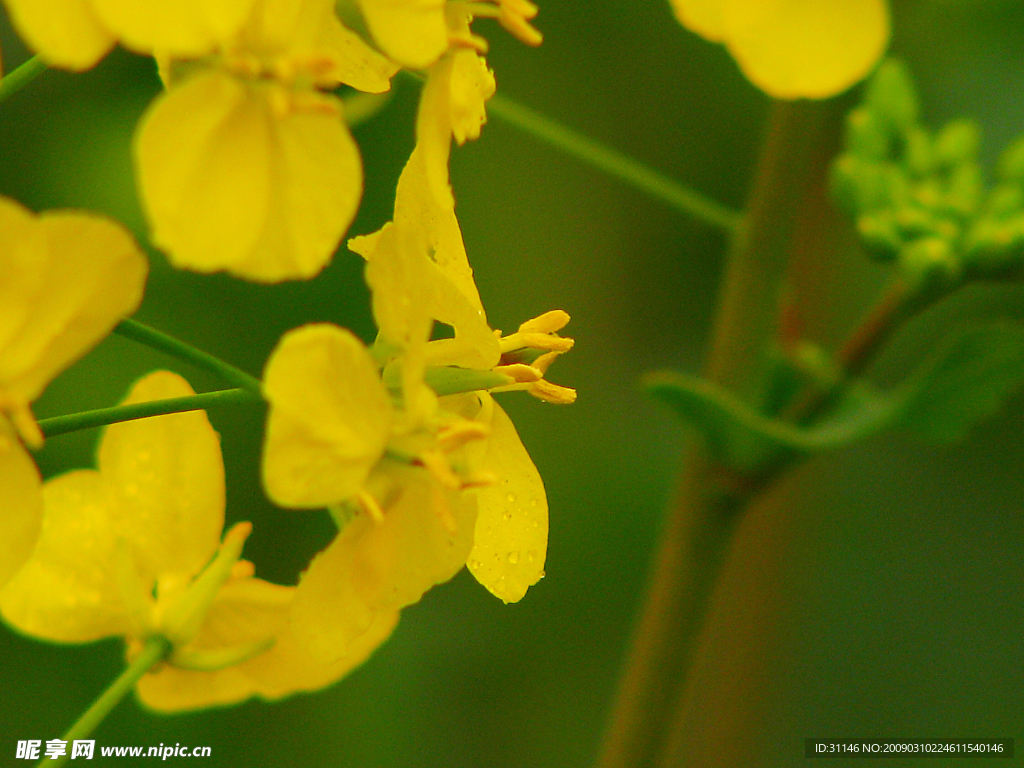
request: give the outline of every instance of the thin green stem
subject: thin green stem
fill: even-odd
[[[166,657],[171,648],[169,641],[160,636],[149,638],[139,654],[122,673],[96,700],[63,737],[67,744],[67,752],[56,761],[45,758],[38,764],[55,768],[69,762],[74,741],[86,738],[95,729],[134,686],[137,681],[156,664]]]
[[[587,164],[592,166],[688,215],[699,219],[713,226],[729,231],[736,230],[741,220],[741,215],[697,191],[691,189],[621,152],[596,141],[561,124],[503,95],[494,95],[488,103],[488,112],[540,140]]]
[[[200,394],[111,407],[70,414],[41,420],[38,424],[45,437],[50,437],[71,432],[127,421],[162,415],[198,410],[229,404],[262,402],[262,398],[250,391],[236,388]]]
[[[0,104],[27,85],[49,67],[38,56],[34,56],[0,79]]]
[[[219,375],[234,386],[259,394],[261,393],[261,384],[260,380],[232,365],[208,353],[142,323],[131,319],[124,319],[113,330],[120,335],[159,350]]]

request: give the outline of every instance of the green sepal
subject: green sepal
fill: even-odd
[[[260,641],[226,648],[214,649],[186,649],[176,648],[166,660],[170,665],[178,668],[195,671],[211,672],[237,665],[254,657],[270,649],[276,643],[276,638],[269,637]]]

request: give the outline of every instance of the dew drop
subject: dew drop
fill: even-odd
[[[508,559],[509,563],[514,565],[518,563],[520,555],[518,551],[511,551],[508,555]]]
[[[503,515],[504,520],[508,522],[509,521],[511,521],[513,516],[511,512],[506,511]]]
[[[479,560],[475,559],[470,559],[467,565],[471,569],[476,569],[480,568],[482,564]]]
[[[530,550],[527,554],[527,558],[528,562],[532,563],[535,562],[536,558],[536,553],[534,550]]]
[[[530,506],[535,509],[538,505],[538,503],[537,499],[533,499],[532,498]]]
[[[508,502],[513,504],[516,500],[516,496],[512,493],[508,493],[507,498]]]

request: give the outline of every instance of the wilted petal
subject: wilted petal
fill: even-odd
[[[36,52],[49,64],[74,71],[86,70],[93,66],[112,48],[116,41],[115,35],[105,27],[95,13],[91,0],[4,0],[13,24],[30,48]]]
[[[506,603],[518,601],[543,576],[548,534],[548,506],[541,477],[519,438],[512,421],[489,395],[482,393],[483,405],[479,419],[490,424],[491,432],[482,466],[499,478],[498,484],[478,489],[478,512],[473,549],[468,558],[468,568],[482,585]]]
[[[203,272],[226,270],[241,277],[266,282],[312,277],[327,264],[357,209],[362,187],[362,173],[358,150],[341,118],[337,99],[312,93],[293,94],[275,84],[246,85],[223,71],[210,71],[193,77],[156,101],[141,122],[135,145],[140,188],[156,244],[166,250],[173,264]]]
[[[43,500],[39,473],[32,459],[20,443],[9,423],[0,416],[0,589],[29,558],[40,532],[43,508]]]
[[[130,543],[147,574],[153,578],[177,573],[191,576],[199,572],[217,550],[224,521],[225,494],[224,471],[219,439],[204,411],[191,411],[119,423],[107,427],[99,447],[99,469],[117,501],[121,535]],[[137,382],[123,403],[129,404],[196,394],[180,375],[165,371],[156,371]]]
[[[141,301],[148,263],[129,233],[116,222],[94,214],[65,211],[48,212],[37,217],[10,199],[0,198],[0,269],[5,277],[0,283],[0,390],[27,403],[37,398],[51,379],[105,337],[119,320],[132,313]]]
[[[385,450],[393,416],[390,401],[375,365],[364,345],[349,331],[330,325],[317,323],[291,331],[283,337],[269,359],[264,376],[264,393],[270,404],[263,459],[263,477],[268,496],[278,504],[289,507],[320,507],[353,497]]]

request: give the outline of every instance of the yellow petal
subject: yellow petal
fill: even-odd
[[[884,0],[727,0],[724,13],[727,46],[748,78],[768,94],[777,98],[823,98],[842,92],[866,76],[884,52],[890,33],[888,7]]]
[[[237,48],[257,52],[262,59],[271,61],[281,77],[305,76],[321,87],[333,88],[342,82],[365,92],[380,93],[390,89],[390,79],[399,68],[368,45],[357,35],[343,26],[334,14],[334,0],[259,0],[239,37]]]
[[[197,57],[210,52],[229,40],[239,29],[251,10],[254,0],[176,0],[169,2],[162,0],[91,0],[96,13],[106,27],[114,32],[125,46],[140,53],[151,54],[155,52],[178,57]]]
[[[382,50],[393,59],[404,66],[415,69],[425,68],[438,59],[448,47],[448,32],[445,20],[445,0],[359,0],[359,4],[371,33]]]
[[[98,472],[80,469],[46,482],[43,491],[45,509],[41,534],[31,558],[0,593],[0,611],[6,621],[17,629],[33,636],[60,642],[87,642],[104,637],[124,634],[131,626],[122,602],[122,589],[117,577],[117,541],[120,534],[106,486]]]
[[[484,405],[479,419],[485,420],[490,416],[491,433],[482,467],[499,477],[499,483],[478,489],[478,514],[473,548],[468,561],[468,568],[482,585],[506,603],[518,601],[543,576],[548,534],[548,506],[541,477],[519,438],[512,421],[490,396],[483,393]]]
[[[7,420],[0,416],[0,588],[4,585],[10,578],[29,558],[40,532],[43,508],[43,500],[39,473],[33,461],[18,440]]]
[[[12,22],[20,35],[32,50],[36,51],[48,64],[75,71],[87,70],[98,62],[115,44],[115,36],[101,22],[95,13],[91,0],[4,0]]]
[[[5,275],[0,284],[0,390],[27,403],[38,397],[51,379],[101,340],[121,318],[133,312],[141,300],[148,264],[129,233],[115,222],[93,214],[59,211],[36,217],[11,200],[0,198],[0,271]]]
[[[295,588],[277,586],[258,579],[249,578],[229,583],[222,589],[198,637],[189,647],[204,650],[237,647],[272,637],[276,641],[270,649],[235,666],[210,672],[198,672],[167,665],[143,677],[138,684],[139,699],[147,706],[162,713],[233,704],[255,695],[266,700],[275,700],[297,692],[318,690],[335,682],[359,665],[388,637],[397,622],[398,613],[381,614],[376,622],[350,647],[350,652],[344,659],[328,664],[317,662],[294,640],[289,627],[290,609]]]
[[[131,545],[147,575],[155,578],[177,573],[191,576],[200,571],[218,548],[224,519],[224,471],[219,439],[203,411],[193,411],[114,424],[107,428],[99,447],[99,468],[117,504],[121,534]],[[128,404],[195,394],[184,378],[170,372],[156,371],[137,382],[123,403]]]
[[[464,565],[471,546],[476,516],[476,502],[466,494],[443,489],[423,470],[395,468],[398,499],[385,506],[383,521],[378,523],[363,515],[348,523],[328,549],[315,558],[299,583],[294,604],[293,629],[299,641],[319,659],[333,661],[352,651],[352,644],[386,615],[419,600],[428,589],[451,578]]]
[[[359,151],[341,119],[337,99],[310,93],[294,95],[275,85],[246,85],[223,72],[214,70],[193,77],[156,101],[143,119],[135,140],[139,183],[155,242],[167,252],[173,264],[203,272],[226,270],[241,277],[267,282],[312,277],[327,264],[356,211],[363,186]]]
[[[482,126],[486,121],[485,102],[495,94],[496,85],[493,73],[488,68],[484,59],[473,51],[463,49],[454,51],[450,87],[450,107],[452,131],[453,137],[459,145],[479,137]]]
[[[308,325],[285,334],[269,359],[264,376],[264,395],[270,404],[263,459],[263,477],[268,496],[278,504],[287,507],[318,507],[342,501],[356,494],[384,452],[393,419],[392,407],[376,367],[364,345],[350,331],[326,324]]]
[[[672,8],[677,18],[683,26],[713,42],[722,42],[725,32],[724,27],[723,8],[730,0],[670,0]]]

